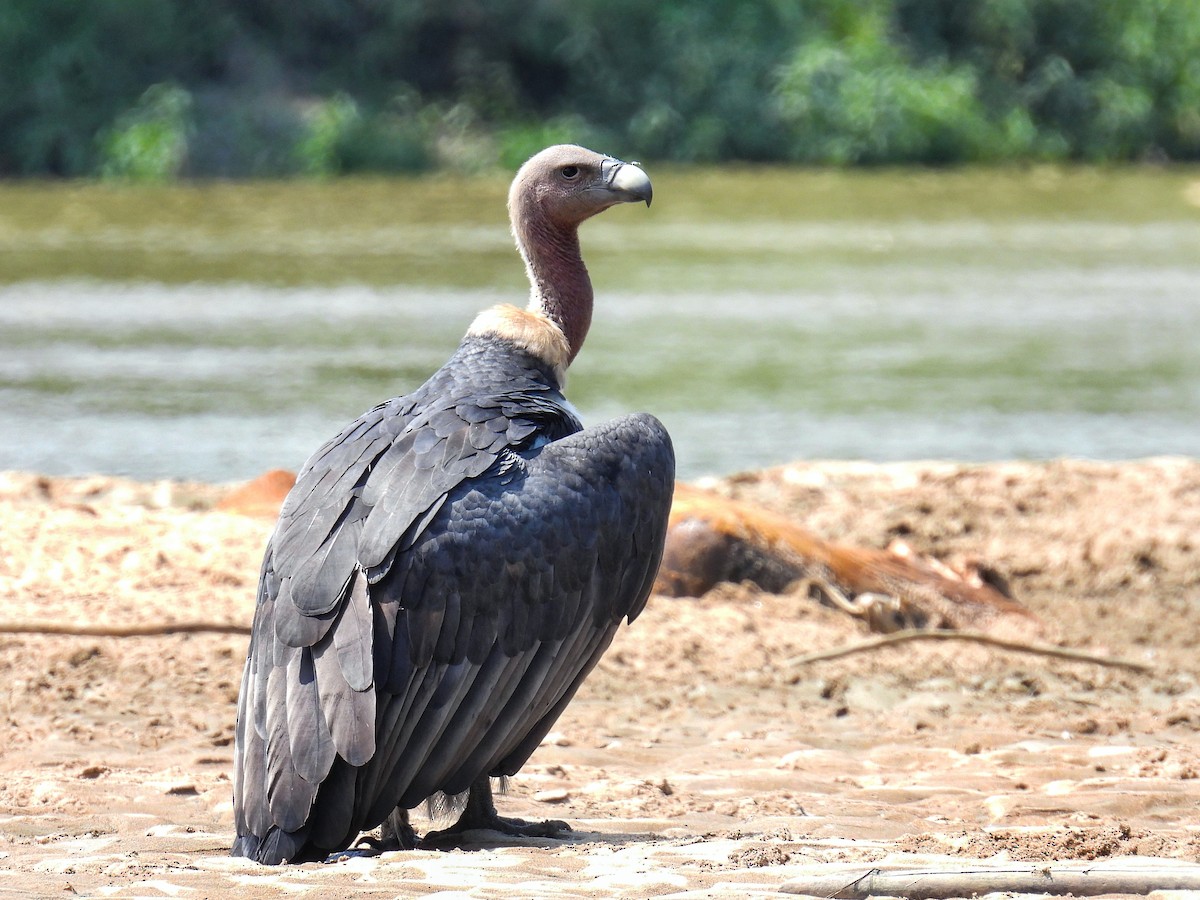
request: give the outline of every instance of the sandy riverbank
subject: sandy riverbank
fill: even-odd
[[[6,721],[0,769],[0,892],[28,896],[216,896],[279,897],[309,890],[356,897],[419,897],[438,890],[479,897],[741,896],[774,888],[814,866],[905,859],[935,865],[1007,855],[1011,860],[1113,860],[1136,856],[1200,862],[1200,670],[1194,646],[1200,631],[1200,461],[1164,459],[1115,464],[1074,461],[983,465],[808,463],[722,480],[716,489],[788,515],[828,538],[881,547],[896,536],[941,559],[980,557],[1008,577],[1014,592],[1064,645],[1154,665],[1149,675],[956,643],[905,646],[795,669],[786,660],[867,636],[860,624],[800,597],[726,585],[697,600],[656,599],[618,641],[502,803],[502,813],[569,819],[579,829],[574,840],[533,842],[444,853],[417,851],[331,865],[272,870],[229,859],[231,743],[245,637],[205,634],[123,639],[0,635],[0,708]],[[127,624],[196,619],[248,623],[268,520],[211,510],[225,487],[0,473],[0,619]]]

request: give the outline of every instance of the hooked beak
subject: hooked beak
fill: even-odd
[[[619,160],[608,158],[601,163],[601,188],[611,195],[614,202],[629,202],[644,201],[648,208],[651,204],[653,192],[651,183],[645,172],[635,163],[625,163]]]

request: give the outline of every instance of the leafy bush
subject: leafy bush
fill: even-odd
[[[1195,0],[729,0],[543,0],[347,2],[343,0],[216,0],[206,4],[174,0],[5,0],[0,12],[0,175],[120,173],[126,177],[283,175],[515,165],[539,145],[565,139],[592,142],[618,154],[685,161],[780,160],[836,164],[1027,159],[1132,160],[1142,158],[1200,159],[1200,3]],[[157,85],[169,85],[191,104],[173,112]]]
[[[323,175],[336,174],[340,168],[340,148],[351,131],[359,127],[361,117],[357,104],[349,95],[339,92],[329,99],[315,104],[305,115],[307,127],[305,134],[296,144],[295,151],[302,171],[311,175]]]
[[[207,80],[197,74],[211,71],[229,44],[229,19],[205,5],[166,0],[5,0],[0,5],[0,174],[44,174],[70,176],[94,173],[100,165],[101,131],[113,128],[153,84],[172,83],[190,91]]]
[[[804,162],[839,164],[897,162],[944,162],[982,159],[997,154],[997,129],[989,122],[977,95],[976,75],[966,66],[951,66],[939,58],[921,65],[912,63],[887,36],[886,23],[877,15],[867,15],[854,23],[853,32],[840,40],[821,34],[802,44],[780,78],[777,95],[781,115],[791,128],[792,142],[787,156]]]
[[[151,86],[142,96],[134,108],[119,116],[113,127],[101,133],[100,140],[102,150],[100,175],[135,180],[164,181],[179,175],[186,157],[191,96],[179,86],[170,83]]]
[[[971,67],[979,75],[979,96],[994,122],[1021,115],[1035,131],[1028,149],[1035,156],[1092,160],[1130,159],[1162,155],[1182,159],[1200,159],[1200,4],[1190,0],[894,0],[893,25],[919,58],[938,57]]]
[[[339,171],[346,173],[401,171],[420,171],[432,167],[432,154],[425,125],[419,118],[388,112],[384,112],[355,120],[337,144]]]

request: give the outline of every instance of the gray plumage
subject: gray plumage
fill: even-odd
[[[235,755],[235,853],[270,864],[316,857],[346,847],[397,809],[410,809],[436,793],[458,794],[489,777],[513,775],[531,755],[611,641],[621,621],[634,619],[645,605],[661,555],[675,472],[670,440],[660,423],[650,415],[631,415],[585,430],[560,390],[561,368],[501,328],[471,331],[449,361],[420,388],[368,411],[312,455],[287,498],[265,553],[252,634],[239,702]],[[612,182],[611,170],[596,162],[596,170]]]

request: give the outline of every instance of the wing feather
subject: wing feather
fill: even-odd
[[[316,846],[324,848],[343,848],[356,837],[358,830],[354,823],[357,769],[338,758],[320,789],[314,804],[310,827],[312,832],[309,837]]]
[[[363,765],[375,752],[375,718],[376,696],[373,690],[354,690],[348,683],[339,663],[338,655],[331,639],[327,637],[315,646],[313,655],[320,702],[337,752],[346,762],[356,766]]]
[[[367,580],[360,570],[353,579],[347,603],[343,606],[337,626],[333,629],[333,641],[342,674],[348,686],[355,692],[365,692],[372,686],[374,671],[372,612],[369,603]]]
[[[457,769],[448,780],[456,786],[463,783],[468,786],[484,774],[492,775],[493,760],[507,754],[509,745],[513,742],[513,734],[527,714],[528,705],[536,696],[537,692],[562,645],[560,640],[539,645],[534,651],[519,658],[527,658],[528,662],[514,683],[498,713],[482,734],[478,735],[474,745],[461,761]]]
[[[379,753],[364,770],[367,788],[361,799],[370,811],[368,821],[382,821],[399,803],[400,795],[408,785],[401,783],[398,772],[409,745],[410,736],[423,720],[430,701],[439,684],[445,666],[437,663],[414,670],[414,679],[402,702],[399,697],[393,698],[386,709],[384,723],[380,730]]]
[[[456,666],[447,666],[442,671],[443,678],[450,672],[452,688],[447,691],[439,684],[420,718],[415,721],[405,740],[398,767],[389,780],[404,787],[404,793],[392,801],[392,806],[413,807],[434,792],[430,789],[422,793],[413,787],[419,780],[428,762],[434,746],[452,721],[454,713],[477,676],[480,665],[464,661]]]
[[[532,724],[525,736],[510,749],[507,754],[489,769],[489,774],[509,775],[514,774],[521,768],[547,735],[575,694],[585,677],[594,668],[600,657],[610,644],[616,628],[610,632],[594,631],[591,643],[591,655],[584,655],[572,682],[550,709],[537,722]]]
[[[504,667],[494,678],[490,694],[485,698],[481,696],[482,709],[475,717],[472,727],[461,736],[461,746],[473,749],[465,759],[461,753],[452,760],[454,765],[443,778],[443,790],[450,795],[466,790],[487,769],[485,765],[476,761],[479,756],[486,758],[506,732],[497,724],[518,688],[536,656],[536,652],[510,657],[498,652],[489,657],[489,663]],[[447,762],[452,761],[447,753]]]
[[[318,785],[304,780],[297,772],[291,754],[291,741],[288,730],[287,687],[287,668],[277,666],[272,668],[268,679],[266,719],[268,732],[266,761],[268,774],[267,797],[272,823],[286,831],[295,831],[301,828],[307,819]],[[297,649],[291,652],[297,656],[303,651]]]
[[[284,648],[311,647],[327,633],[338,613],[338,609],[332,608],[322,613],[311,615],[305,614],[297,607],[292,597],[292,578],[283,578],[274,601],[274,635],[276,639],[276,665],[282,664],[283,658],[281,654]]]
[[[292,761],[299,776],[311,784],[319,784],[329,772],[336,755],[333,739],[321,708],[312,653],[307,647],[294,652],[287,668],[286,691],[286,711]]]
[[[247,664],[251,677],[249,697],[249,708],[244,710],[240,709],[239,714],[244,711],[249,719],[249,725],[265,743],[267,735],[267,724],[266,719],[268,678],[274,663],[274,656],[270,645],[262,649],[261,644],[266,642],[264,637],[273,631],[273,603],[261,603],[256,612],[250,655]],[[241,703],[245,704],[247,696],[243,691]]]
[[[312,551],[292,575],[291,601],[302,614],[316,616],[335,608],[343,599],[358,562],[358,538],[363,526],[363,509],[356,503],[351,503],[340,515],[322,544]]]
[[[285,831],[273,826],[256,850],[256,858],[263,862],[284,862],[294,860],[302,849],[306,840],[308,829],[302,828],[294,832]]]
[[[469,787],[469,783],[462,786],[448,784],[446,778],[459,766],[464,747],[470,746],[468,739],[482,719],[486,721],[487,709],[496,702],[497,688],[508,679],[511,661],[516,658],[500,654],[493,654],[481,665],[464,662],[459,665],[468,666],[473,674],[465,690],[457,691],[453,704],[448,703],[443,706],[444,726],[430,746],[426,762],[419,768],[420,775],[408,786],[409,795],[425,797],[439,791],[457,793]]]

